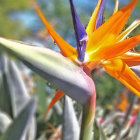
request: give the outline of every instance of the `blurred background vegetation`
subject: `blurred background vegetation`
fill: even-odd
[[[33,8],[29,0],[0,0],[0,36],[13,39],[24,41],[42,46],[48,47],[54,49],[58,49],[56,45],[52,43],[44,26],[36,13]],[[43,12],[48,20],[58,33],[68,42],[72,45],[76,47],[76,44],[73,27],[69,4],[69,0],[37,0]],[[30,75],[30,80],[32,80],[34,84],[33,83],[32,88],[29,92],[32,94],[36,94],[39,97],[38,110],[37,114],[38,118],[38,129],[41,130],[37,132],[40,132],[48,128],[44,128],[43,121],[42,119],[46,108],[48,104],[53,96],[56,90],[51,84],[44,80],[39,76],[35,74],[29,70],[23,65],[19,64],[24,79],[26,82],[26,74]],[[108,106],[108,104],[113,104],[115,99],[119,98],[120,93],[121,94],[124,87],[120,82],[111,77],[99,68],[99,69],[94,70],[92,75],[96,86],[97,92],[97,104],[103,106]],[[95,7],[97,0],[74,0],[76,8],[81,20],[85,27]],[[113,8],[116,0],[107,0],[105,14],[105,20],[112,14]],[[126,27],[132,23],[135,19],[140,17],[140,0],[138,4],[126,25]],[[53,117],[50,118],[50,122],[53,122],[53,125],[58,125],[61,121],[61,116],[54,114],[62,111],[58,109],[59,111],[54,113]],[[120,0],[120,4],[119,7],[121,7],[131,0]],[[139,27],[129,36],[140,33],[140,27]],[[39,135],[41,134],[36,134]]]

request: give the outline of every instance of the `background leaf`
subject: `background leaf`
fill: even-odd
[[[25,131],[27,131],[28,125],[28,124],[31,120],[34,115],[35,112],[36,100],[34,97],[33,99],[31,99],[27,105],[18,116],[13,122],[4,134],[1,139],[2,140],[11,140],[11,137],[14,140],[20,140],[24,135]]]
[[[93,140],[99,139],[97,140],[107,140],[107,138],[102,127],[97,121],[96,119],[95,123],[94,132],[94,136]]]
[[[18,114],[27,103],[29,101],[30,97],[30,96],[25,85],[20,72],[14,61],[10,60],[5,56],[3,56],[3,60],[5,64],[6,70],[7,71],[6,74],[7,84],[8,82],[7,88],[9,88],[10,93],[11,103],[13,114],[13,115],[15,118]],[[7,94],[6,92],[5,94]]]
[[[6,130],[11,123],[12,121],[10,117],[5,113],[0,111],[0,135]]]
[[[140,140],[140,112],[139,110],[137,117],[137,119],[134,124],[134,128],[132,134],[133,137],[132,140]]]
[[[3,55],[2,58],[2,66],[3,68],[2,73],[4,78],[2,79],[1,84],[3,84],[3,88],[5,89],[0,95],[0,99],[2,100],[1,105],[2,105],[1,108],[4,112],[9,114],[10,115],[12,119],[16,118],[23,108],[26,106],[30,99],[31,98],[28,92],[28,89],[27,89],[22,77],[21,78],[21,73],[18,68],[15,62],[11,60],[10,61],[6,55]],[[36,129],[36,123],[35,118],[32,118],[31,122],[29,127],[30,127],[23,137],[24,137],[25,140],[28,132],[28,140],[33,139],[36,135],[35,133]],[[11,108],[11,115],[8,111],[8,110],[2,108],[4,105],[4,107],[6,106],[10,108]],[[9,102],[7,99],[9,98]],[[7,103],[7,104],[4,103],[8,102]],[[8,95],[8,98],[7,97]]]
[[[79,131],[80,133],[79,123],[77,119],[75,111],[73,106],[72,99],[71,99],[67,96],[65,96],[64,103],[64,108],[63,119],[63,123],[62,136],[62,140],[78,140],[79,138]]]

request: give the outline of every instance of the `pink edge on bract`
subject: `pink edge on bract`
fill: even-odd
[[[88,110],[87,114],[89,114],[87,116],[85,125],[88,126],[90,122],[91,123],[93,121],[94,121],[95,114],[96,102],[96,92],[95,85],[93,91],[89,100],[89,102],[87,102],[88,106],[87,105],[88,109],[86,110]]]
[[[137,115],[134,115],[130,117],[129,124],[130,127],[134,124],[136,119],[137,119]]]

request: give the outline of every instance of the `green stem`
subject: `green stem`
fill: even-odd
[[[91,98],[87,103],[88,104],[83,105],[83,111],[82,120],[81,129],[80,136],[80,140],[91,140],[93,136],[93,126],[95,113],[96,99],[96,93],[94,92]]]

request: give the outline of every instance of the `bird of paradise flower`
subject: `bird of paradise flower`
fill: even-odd
[[[81,130],[81,139],[91,139],[91,134],[87,133],[87,131],[92,132],[92,127],[91,123],[93,123],[96,100],[96,94],[94,84],[90,77],[91,71],[97,66],[102,66],[110,75],[119,80],[132,91],[136,95],[140,96],[140,80],[137,76],[129,67],[130,66],[139,65],[140,61],[140,54],[137,52],[130,52],[129,50],[133,48],[140,43],[140,35],[138,35],[128,38],[127,37],[131,31],[135,29],[140,23],[139,19],[133,22],[126,30],[122,31],[122,30],[138,0],[133,0],[122,8],[118,10],[118,6],[119,0],[116,0],[115,8],[111,17],[104,22],[103,21],[103,17],[105,5],[105,0],[99,0],[95,9],[85,30],[76,12],[73,2],[73,0],[69,0],[70,2],[71,9],[77,44],[77,48],[76,49],[66,42],[62,37],[58,35],[45,18],[43,14],[35,2],[34,5],[38,14],[42,20],[46,27],[51,37],[56,43],[60,49],[62,55],[51,51],[47,49],[45,50],[41,48],[41,50],[28,45],[23,45],[22,43],[0,38],[0,42],[6,49],[11,50],[27,65],[31,67],[37,67],[37,72],[44,76],[45,74],[38,71],[39,68],[44,72],[42,65],[44,66],[44,63],[47,63],[47,68],[51,68],[46,72],[50,74],[49,76],[44,77],[48,79],[57,86],[60,90],[56,94],[49,106],[47,112],[52,107],[55,102],[61,98],[64,94],[64,92],[74,99],[78,101],[83,104],[84,108],[83,118]],[[58,71],[48,62],[45,62],[44,54],[48,58],[49,58],[50,62],[54,63],[54,59],[57,59],[58,57],[62,58],[64,63],[62,67],[66,66],[65,70],[66,69],[73,72],[69,76],[61,72],[61,75],[59,75],[60,65]],[[29,50],[31,52],[34,54],[34,58],[26,54]],[[51,70],[55,71],[58,79],[54,81],[54,75]],[[36,55],[42,58],[42,61],[35,58]],[[62,79],[65,79],[62,86]],[[67,67],[67,65],[71,65],[73,67]],[[20,45],[20,48],[16,47]],[[50,75],[53,76],[50,78]],[[67,60],[70,59],[70,61]],[[78,80],[75,79],[78,78]]]
[[[136,28],[140,23],[139,19],[133,22],[125,31],[121,32],[121,31],[125,24],[133,9],[137,2],[137,0],[134,0],[119,10],[118,9],[118,5],[119,1],[116,0],[116,4],[112,16],[103,24],[103,16],[105,4],[105,0],[99,0],[97,5],[87,26],[86,31],[84,28],[79,19],[74,7],[72,0],[70,0],[71,9],[72,13],[73,21],[75,32],[77,43],[77,50],[62,39],[52,28],[44,17],[41,11],[36,7],[37,12],[46,26],[48,30],[50,35],[55,41],[59,47],[61,52],[64,56],[69,58],[83,68],[85,72],[89,75],[92,70],[98,65],[103,66],[109,74],[119,80],[137,95],[140,96],[140,86],[139,88],[140,81],[136,74],[128,67],[131,66],[138,65],[139,63],[140,54],[136,52],[129,52],[129,50],[136,46],[140,41],[140,35],[137,35],[130,38],[127,38],[130,32]]]

